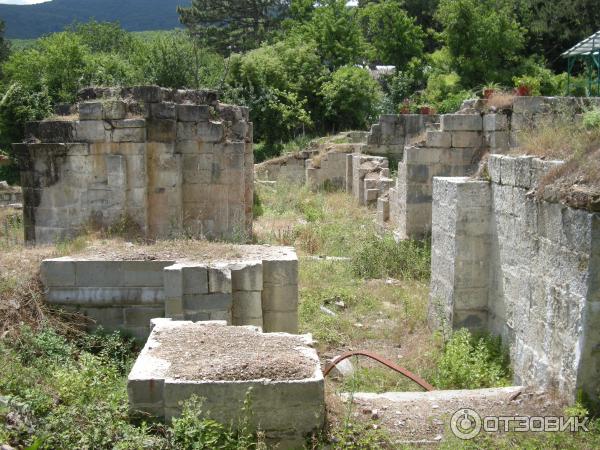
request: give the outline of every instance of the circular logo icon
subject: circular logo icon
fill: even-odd
[[[466,440],[472,439],[480,433],[482,426],[482,422],[481,418],[477,412],[468,408],[458,410],[454,413],[451,419],[450,426],[452,431],[455,436],[461,439]]]

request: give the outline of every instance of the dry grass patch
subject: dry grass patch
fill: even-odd
[[[514,94],[509,92],[494,92],[491,96],[487,101],[486,106],[490,109],[495,108],[493,109],[497,110],[511,109],[514,101]]]
[[[558,118],[552,121],[546,121],[535,128],[525,131],[519,136],[520,146],[512,154],[524,154],[536,156],[545,159],[565,160],[565,165],[551,171],[541,182],[537,193],[539,198],[543,198],[550,201],[559,201],[573,207],[595,211],[600,211],[600,125],[588,129],[565,118]]]

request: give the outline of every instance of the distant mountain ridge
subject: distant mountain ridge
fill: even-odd
[[[53,0],[49,2],[31,5],[0,5],[0,19],[6,23],[6,37],[14,39],[25,39],[36,38],[49,33],[60,31],[75,21],[84,22],[93,19],[100,21],[117,21],[126,29],[130,31],[140,31],[170,29],[181,26],[179,22],[179,18],[176,10],[177,6],[189,6],[191,0]]]

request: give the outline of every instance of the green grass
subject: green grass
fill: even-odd
[[[135,419],[129,415],[126,385],[126,378],[138,349],[131,342],[117,334],[84,335],[68,340],[48,327],[35,333],[26,328],[22,329],[19,339],[9,342],[0,340],[0,359],[3,367],[0,373],[0,442],[18,446],[46,449],[68,448],[163,449],[214,448],[231,449],[249,449],[261,447],[261,441],[242,423],[239,432],[205,418],[197,399],[192,399],[185,405],[183,415],[171,425]]]

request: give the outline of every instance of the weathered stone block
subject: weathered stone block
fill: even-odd
[[[177,130],[176,120],[160,119],[152,119],[147,121],[147,140],[150,142],[173,142],[176,140]]]
[[[52,260],[46,260],[41,263],[41,277],[45,286],[49,287],[76,286],[75,267],[75,262],[69,258],[60,258]]]
[[[222,267],[220,268],[208,268],[209,292],[214,293],[232,293],[232,274],[229,268]]]
[[[219,122],[210,121],[208,122],[201,122],[197,124],[196,129],[196,137],[205,142],[212,143],[222,142],[224,138],[224,131],[223,124]]]
[[[287,285],[285,284],[298,285],[298,262],[296,256],[291,254],[279,259],[268,260],[263,258],[263,284]]]
[[[298,285],[277,285],[265,284],[262,293],[262,303],[263,311],[297,311],[298,305]]]
[[[246,262],[229,266],[231,273],[233,291],[260,291],[263,287],[263,272],[262,261],[246,261]]]
[[[185,122],[202,122],[210,120],[210,106],[206,105],[200,105],[178,104],[177,107],[177,117],[178,121]]]
[[[147,327],[150,331],[150,320],[157,318],[161,318],[165,316],[165,307],[152,307],[154,308],[136,306],[134,307],[124,309],[124,325],[128,327]]]
[[[80,102],[78,106],[79,112],[79,116],[80,120],[102,120],[104,116],[103,115],[103,107],[102,102],[96,101],[90,101],[86,102]]]
[[[448,148],[452,146],[452,133],[445,131],[427,131],[427,135],[426,142],[427,147],[439,147]]]
[[[184,294],[183,299],[184,311],[200,311],[204,312],[208,311],[219,310],[231,311],[232,305],[232,294],[212,293],[210,294]]]
[[[78,121],[74,123],[74,138],[76,141],[91,142],[103,142],[110,141],[110,126],[103,121],[99,120],[87,120],[85,121]]]
[[[481,132],[471,131],[456,131],[452,133],[452,147],[459,148],[477,148],[482,146],[483,141]]]
[[[237,291],[233,293],[232,300],[232,309],[233,325],[250,325],[263,326],[262,319],[262,293],[259,291]]]
[[[297,312],[263,311],[263,329],[266,333],[279,332],[283,332],[295,334],[298,333],[298,316]]]
[[[447,114],[441,116],[441,131],[477,131],[481,132],[483,129],[483,123],[481,115],[477,114]]]
[[[176,119],[177,115],[176,114],[176,105],[171,102],[161,102],[159,103],[154,103],[150,105],[150,114],[152,118],[159,119]]]
[[[127,107],[124,101],[120,100],[104,100],[103,103],[103,118],[106,120],[117,120],[124,119],[127,114]]]

